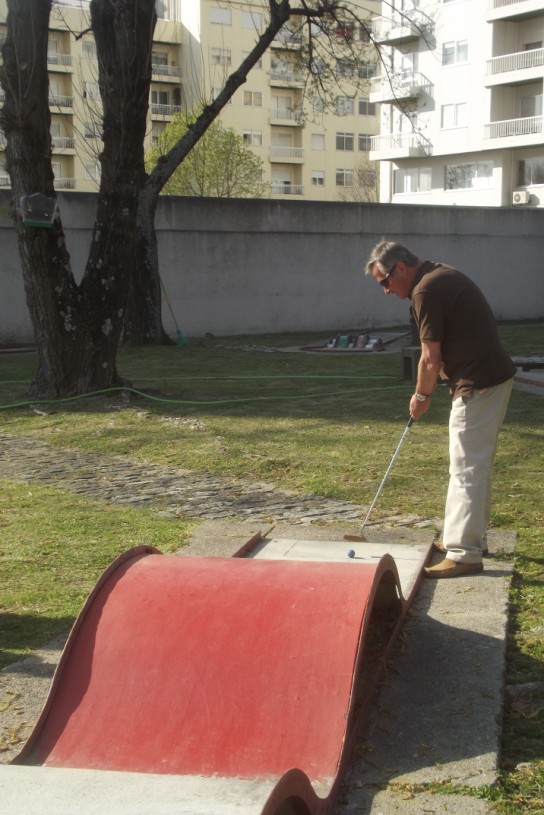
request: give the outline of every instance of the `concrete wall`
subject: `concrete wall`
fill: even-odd
[[[161,273],[172,308],[183,333],[187,336],[269,333],[318,330],[333,333],[338,330],[403,325],[408,323],[408,303],[385,295],[373,281],[364,277],[362,270],[371,247],[385,235],[406,243],[418,256],[452,263],[470,275],[486,294],[498,319],[531,319],[544,317],[544,261],[541,212],[533,209],[411,206],[378,204],[163,198],[157,214]],[[32,342],[32,331],[27,311],[14,230],[7,212],[10,194],[0,195],[0,342]],[[59,193],[59,204],[76,279],[81,277],[88,251],[96,201],[94,194]],[[166,303],[163,308],[165,328],[175,334],[175,327]]]

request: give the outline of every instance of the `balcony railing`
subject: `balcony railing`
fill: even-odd
[[[169,77],[181,77],[181,68],[177,66],[172,66],[161,64],[152,64],[152,74],[157,75]]]
[[[486,71],[488,75],[495,75],[500,73],[511,72],[544,65],[544,47],[538,49],[530,50],[492,58],[486,62]]]
[[[174,105],[152,104],[151,109],[152,115],[168,116],[172,116],[181,111],[183,107]]]
[[[57,149],[75,149],[75,139],[71,137],[52,137],[52,146]]]
[[[428,156],[432,154],[432,145],[430,141],[419,133],[399,133],[395,134],[373,136],[371,139],[371,145],[370,152],[381,153],[388,155],[393,153],[398,157]]]
[[[10,187],[11,183],[9,175],[5,174],[0,174],[0,187]]]
[[[304,155],[304,148],[285,146],[270,146],[270,156],[274,158],[288,158],[303,159]]]
[[[543,125],[543,116],[534,116],[525,118],[505,120],[486,124],[484,130],[484,138],[489,139],[523,136],[542,133]]]
[[[489,0],[489,9],[496,9],[524,2],[524,0]]]
[[[287,29],[280,29],[274,37],[273,45],[285,47],[299,47],[302,42],[302,36],[300,33],[296,33]]]
[[[400,42],[421,37],[425,37],[432,29],[432,20],[426,14],[416,9],[404,12],[392,11],[390,15],[372,18],[372,32],[376,41],[381,42]]]
[[[54,178],[54,189],[76,189],[76,178]]]
[[[299,72],[283,70],[272,69],[270,72],[270,78],[275,81],[278,81],[288,83],[304,83],[304,75]]]
[[[272,182],[270,186],[270,190],[271,194],[278,195],[304,195],[304,189],[303,185],[289,184],[276,183]]]
[[[417,73],[404,71],[391,74],[390,76],[379,76],[370,80],[370,84],[369,97],[371,102],[390,101],[400,100],[419,96],[423,89],[430,86],[429,80],[421,74]]]
[[[65,67],[69,67],[72,66],[72,56],[68,54],[63,54],[55,52],[48,52],[47,57],[47,61],[48,65],[57,65]]]
[[[50,93],[48,100],[50,105],[55,105],[59,107],[73,107],[73,97],[68,96],[64,96],[52,95]]]
[[[303,112],[300,110],[298,110],[271,108],[270,111],[270,118],[275,119],[290,121],[294,121],[297,123],[302,123],[303,117]]]

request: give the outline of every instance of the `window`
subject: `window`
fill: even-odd
[[[441,127],[444,129],[450,128],[465,127],[467,126],[467,103],[456,103],[441,106]]]
[[[493,180],[493,162],[489,161],[483,162],[473,162],[446,166],[445,189],[492,189],[494,185]]]
[[[375,107],[375,103],[370,103],[368,99],[360,97],[359,99],[358,108],[359,115],[369,115],[373,116],[376,114]]]
[[[210,22],[213,24],[226,25],[231,26],[231,9],[227,8],[210,7]]]
[[[353,151],[354,147],[354,133],[336,133],[336,149],[342,151]]]
[[[254,30],[260,32],[262,29],[262,14],[258,12],[248,11],[242,11],[242,28]]]
[[[312,109],[313,113],[323,113],[324,111],[324,100],[318,97],[313,97],[312,102]]]
[[[82,40],[82,57],[89,59],[96,59],[97,57],[96,44],[94,40]]]
[[[165,90],[151,90],[151,99],[152,105],[169,105],[169,92]]]
[[[519,161],[518,170],[518,185],[520,186],[544,184],[544,158],[535,157],[522,160]]]
[[[171,4],[171,0],[156,0],[155,6],[158,19],[170,20],[174,20],[174,17],[172,13]]]
[[[311,171],[311,182],[312,186],[317,186],[324,187],[324,171]]]
[[[102,136],[102,129],[100,124],[96,122],[84,122],[84,137],[87,139],[100,139]]]
[[[87,99],[100,99],[100,95],[99,84],[96,82],[83,82],[83,97]]]
[[[243,102],[244,106],[251,106],[262,107],[262,93],[260,92],[244,91],[243,96]]]
[[[432,175],[431,168],[411,168],[407,169],[394,169],[394,190],[395,194],[422,192],[427,192],[431,190],[431,181]]]
[[[353,41],[354,37],[354,28],[353,24],[349,23],[339,23],[336,29],[336,38],[344,42],[349,42]]]
[[[85,179],[90,180],[99,180],[101,173],[100,169],[100,165],[96,163],[85,164]]]
[[[526,51],[536,50],[541,49],[543,45],[542,41],[535,41],[533,42],[525,43],[524,46],[523,50]]]
[[[369,152],[371,149],[372,134],[359,134],[358,139],[358,150],[364,152]]]
[[[348,187],[353,186],[353,171],[345,169],[336,169],[336,186]]]
[[[312,149],[317,150],[325,150],[325,138],[324,134],[311,134],[311,145]]]
[[[327,67],[326,63],[323,59],[317,58],[313,58],[310,63],[310,71],[313,76],[322,76],[326,75],[327,71]]]
[[[529,118],[542,115],[542,94],[521,97],[520,102],[520,118]]]
[[[369,79],[374,77],[376,72],[376,63],[363,63],[359,65],[358,70],[358,75],[360,79]]]
[[[342,58],[344,59],[336,59],[336,76],[344,78],[351,78],[355,76],[355,64],[353,60]]]
[[[377,182],[378,180],[376,171],[367,169],[356,169],[356,181],[358,186],[368,190],[377,190]]]
[[[460,41],[452,41],[444,43],[442,49],[442,65],[445,66],[456,64],[465,63],[468,61],[468,40],[462,40]]]
[[[262,131],[243,131],[242,136],[244,144],[248,145],[257,146],[262,146]]]
[[[213,65],[230,66],[232,61],[231,56],[231,49],[211,48],[211,64]]]
[[[360,42],[367,43],[371,42],[371,30],[369,26],[363,25],[359,25],[359,31],[358,38]]]
[[[151,59],[153,67],[160,66],[168,66],[168,52],[164,51],[152,51]]]
[[[342,96],[338,96],[336,100],[336,111],[337,115],[350,115],[354,113],[354,102],[353,98]]]

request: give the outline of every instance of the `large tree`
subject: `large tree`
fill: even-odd
[[[0,120],[7,141],[6,162],[12,185],[15,220],[27,300],[38,350],[38,367],[29,392],[42,397],[70,396],[122,384],[116,368],[116,353],[123,330],[134,339],[157,341],[164,337],[161,321],[157,245],[154,223],[158,197],[166,182],[214,121],[289,19],[298,31],[306,27],[305,46],[297,56],[308,68],[307,76],[325,92],[331,87],[328,64],[343,52],[348,66],[358,45],[352,31],[360,21],[361,7],[341,0],[301,0],[300,7],[290,0],[268,0],[268,22],[251,51],[179,140],[146,176],[144,161],[144,141],[151,77],[151,50],[156,19],[155,0],[90,0],[90,23],[96,42],[103,115],[103,147],[100,157],[101,177],[91,249],[81,282],[76,284],[59,216],[49,229],[35,227],[25,217],[23,202],[36,192],[55,202],[51,156],[50,115],[48,100],[47,44],[51,0],[8,0],[7,36],[2,51],[0,81],[6,97]],[[313,37],[313,32],[329,35]],[[130,320],[125,319],[128,304]]]
[[[262,160],[246,146],[241,135],[232,128],[225,128],[216,120],[206,132],[165,184],[162,191],[163,194],[183,196],[241,198],[263,198],[265,188],[262,182]],[[198,117],[200,111],[179,112],[168,125],[146,156],[146,165],[149,171],[153,170],[162,155],[166,155]]]

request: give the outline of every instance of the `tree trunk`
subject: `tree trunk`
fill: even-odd
[[[130,312],[127,316],[130,341],[135,341],[138,324],[143,327],[142,342],[159,344],[170,341],[163,329],[161,317],[161,291],[158,262],[157,241],[154,221],[159,194],[175,170],[217,117],[236,91],[245,83],[249,72],[266,51],[281,28],[291,15],[289,0],[282,0],[278,3],[270,1],[270,21],[252,50],[243,61],[239,68],[229,76],[222,90],[212,102],[205,106],[201,114],[171,150],[159,160],[158,164],[147,178],[140,194],[137,222],[140,251],[136,259],[138,269],[133,276],[131,284]]]
[[[25,224],[24,197],[41,193],[54,207],[56,200],[51,160],[50,116],[48,98],[49,87],[47,65],[48,26],[51,0],[8,0],[8,31],[3,51],[3,63],[0,76],[6,99],[1,114],[1,125],[6,137],[6,162],[12,185],[14,220],[19,247],[26,297],[38,351],[37,371],[29,393],[46,397],[75,394],[90,388],[89,365],[92,349],[86,322],[85,308],[71,272],[70,260],[60,219],[55,219],[51,227]]]

